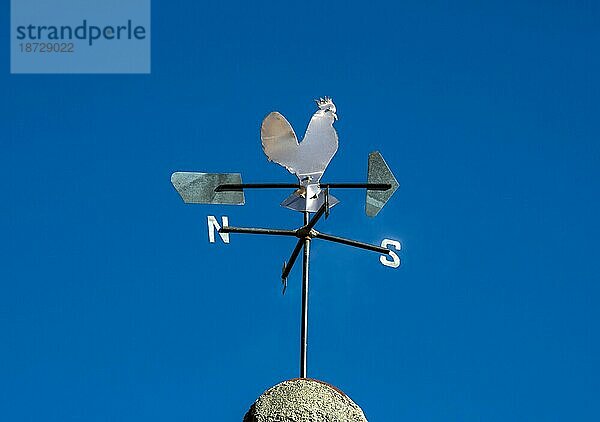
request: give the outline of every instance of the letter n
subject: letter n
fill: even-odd
[[[215,216],[208,215],[207,218],[208,229],[209,243],[215,243],[215,230],[216,230],[223,242],[227,244],[229,243],[229,233],[220,233],[221,226]],[[228,217],[223,215],[222,219],[222,223],[223,227],[228,226]]]

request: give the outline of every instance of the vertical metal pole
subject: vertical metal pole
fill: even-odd
[[[307,347],[308,325],[308,303],[309,275],[308,273],[309,269],[310,238],[306,237],[304,241],[303,261],[302,284],[302,306],[301,329],[300,360],[300,378],[307,378]],[[304,225],[308,224],[310,216],[309,212],[304,212]]]

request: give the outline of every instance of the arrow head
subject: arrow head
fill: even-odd
[[[368,165],[367,183],[390,184],[392,187],[384,191],[378,190],[367,190],[366,195],[366,214],[370,217],[375,217],[380,211],[398,188],[399,184],[382,156],[377,150],[369,154]]]

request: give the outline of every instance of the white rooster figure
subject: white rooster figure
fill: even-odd
[[[331,98],[326,97],[315,100],[319,109],[312,116],[302,141],[299,143],[296,135],[290,124],[280,112],[271,112],[263,121],[261,128],[261,137],[263,149],[268,159],[284,167],[291,173],[296,175],[301,187],[284,201],[281,205],[294,210],[316,212],[324,200],[319,184],[321,178],[326,168],[338,149],[338,135],[332,124],[337,120],[336,108]],[[329,203],[332,207],[340,201],[329,194]]]

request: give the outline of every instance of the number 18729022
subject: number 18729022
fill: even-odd
[[[74,52],[74,43],[19,43],[20,52],[25,53],[70,53]]]

